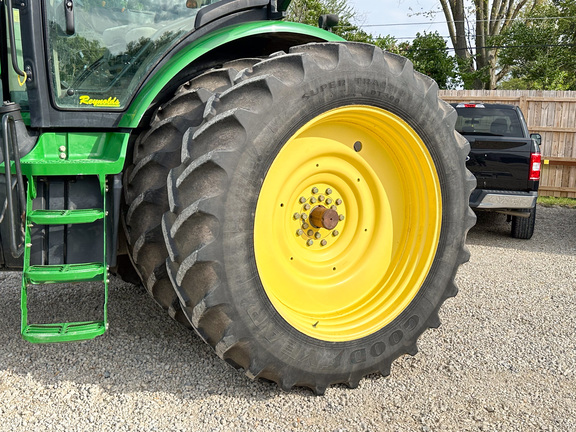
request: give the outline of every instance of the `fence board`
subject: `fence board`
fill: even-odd
[[[540,195],[546,195],[576,198],[576,91],[553,91],[463,90],[441,90],[440,97],[449,103],[468,102],[503,103],[518,105],[522,110],[531,133],[539,133],[543,136],[541,150],[544,161],[542,176],[540,183]]]

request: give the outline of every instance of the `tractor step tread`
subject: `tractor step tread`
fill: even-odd
[[[84,322],[55,323],[47,324],[31,324],[24,327],[22,331],[22,338],[33,343],[43,343],[68,342],[86,340],[92,339],[103,334],[106,330],[106,323],[103,321],[88,321]]]
[[[25,243],[21,295],[21,333],[23,339],[33,343],[48,343],[82,341],[92,339],[103,334],[107,330],[108,274],[106,247],[108,232],[106,228],[107,220],[106,178],[99,173],[99,189],[102,196],[102,208],[60,209],[33,209],[37,195],[37,176],[29,177],[26,201]],[[76,283],[83,282],[102,282],[104,293],[104,300],[101,320],[55,323],[32,324],[28,322],[28,290],[32,285],[49,284]],[[61,264],[31,264],[31,251],[33,247],[41,247],[44,252],[47,245],[42,244],[42,236],[33,239],[32,230],[36,229],[33,225],[69,225],[93,223],[98,221],[102,224],[96,228],[103,232],[102,258],[85,258],[85,262]],[[49,197],[41,196],[39,204],[43,205],[43,201],[49,202]],[[94,246],[87,241],[85,247],[89,248]],[[78,289],[82,289],[82,285],[78,285]],[[51,227],[45,227],[47,232]]]
[[[103,281],[106,269],[103,263],[79,263],[77,264],[45,265],[33,265],[28,267],[24,273],[25,278],[32,284],[66,282],[78,282]]]
[[[102,209],[77,209],[73,210],[33,210],[28,216],[28,221],[41,225],[59,225],[74,224],[91,223],[101,219],[104,217],[105,213]]]

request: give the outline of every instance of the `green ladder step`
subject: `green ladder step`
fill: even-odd
[[[37,265],[29,266],[24,272],[24,277],[33,284],[67,282],[77,282],[104,281],[105,267],[102,263],[81,263],[79,264],[47,265]]]
[[[77,209],[75,210],[34,210],[28,214],[28,220],[31,222],[42,225],[59,225],[74,224],[91,223],[103,218],[105,214],[103,210],[99,209]]]
[[[75,322],[65,323],[43,324],[35,324],[27,325],[22,329],[22,338],[33,343],[43,343],[68,342],[92,339],[103,334],[106,330],[106,323],[103,321],[89,321],[87,322]]]
[[[36,178],[32,173],[28,173],[28,182],[26,208],[25,242],[22,284],[21,291],[21,333],[23,339],[33,343],[48,343],[82,341],[92,339],[103,334],[107,329],[108,277],[106,250],[107,231],[106,208],[106,200],[107,182],[100,165],[94,165],[99,171],[92,174],[98,174],[99,185],[102,196],[102,208],[82,209],[63,209],[59,210],[33,209],[34,201],[37,197]],[[102,320],[79,322],[49,323],[33,324],[28,322],[28,289],[34,285],[52,283],[96,282],[103,282],[104,294]],[[95,262],[70,264],[48,265],[31,265],[31,250],[33,246],[33,241],[31,231],[35,225],[68,225],[92,223],[98,221],[102,221],[103,243],[103,251],[102,260],[98,257]],[[67,174],[61,172],[63,168],[59,166],[57,172],[50,169],[42,175],[59,174]],[[37,247],[41,246],[41,238],[35,240]],[[92,247],[90,243],[85,247]],[[78,288],[83,288],[79,283]]]

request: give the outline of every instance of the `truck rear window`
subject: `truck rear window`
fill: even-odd
[[[523,137],[522,127],[516,111],[511,109],[485,108],[455,108],[458,114],[458,118],[456,124],[456,131],[464,135],[488,135],[510,137]]]

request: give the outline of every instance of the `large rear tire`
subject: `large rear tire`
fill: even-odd
[[[297,47],[256,64],[251,72],[237,76],[234,85],[206,103],[204,122],[183,145],[181,166],[171,170],[168,180],[169,211],[164,215],[163,230],[169,255],[167,270],[188,318],[200,336],[215,349],[219,356],[251,377],[274,381],[284,389],[302,385],[321,395],[329,385],[340,382],[354,388],[364,375],[378,371],[387,376],[393,360],[404,353],[416,354],[416,340],[425,329],[439,326],[438,310],[445,299],[457,293],[454,278],[458,266],[469,258],[464,239],[475,218],[467,203],[476,182],[464,166],[469,144],[453,131],[457,114],[438,98],[435,82],[415,72],[407,60],[366,44],[324,43]]]

